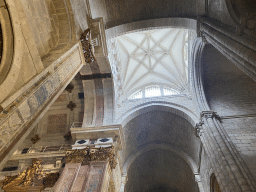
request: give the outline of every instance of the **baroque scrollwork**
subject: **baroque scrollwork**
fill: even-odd
[[[115,147],[111,146],[109,147],[102,147],[98,148],[92,147],[87,147],[83,149],[69,150],[66,154],[66,162],[69,163],[79,163],[88,164],[92,161],[108,161],[110,165],[111,169],[114,169],[117,163],[115,159],[114,148]]]
[[[34,191],[42,191],[44,188],[49,187],[53,187],[59,177],[59,173],[45,173],[42,169],[42,165],[41,167],[42,160],[38,159],[33,159],[32,164],[32,165],[28,167],[28,168],[17,175],[13,176],[6,176],[6,177],[2,184],[3,188],[5,192],[15,192],[13,191],[25,192],[33,190]]]
[[[201,114],[201,119],[206,118],[204,119],[212,118],[216,116],[216,112],[212,111],[202,111]]]
[[[197,123],[195,127],[196,131],[196,136],[199,137],[201,136],[203,131],[202,130],[202,125],[205,123],[203,121],[199,121],[201,122]]]
[[[84,57],[85,57],[85,61],[88,63],[91,63],[95,61],[96,60],[93,54],[92,44],[91,46],[90,41],[90,30],[89,28],[84,31],[84,32],[81,36],[80,40],[82,45]]]
[[[3,189],[6,191],[19,191],[24,192],[29,190],[27,189],[36,188],[40,190],[41,190],[44,188],[43,184],[43,180],[44,174],[41,166],[42,160],[34,159],[32,165],[27,168],[27,169],[15,176],[6,176],[5,180],[3,182]]]

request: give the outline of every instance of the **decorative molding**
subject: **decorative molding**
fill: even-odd
[[[97,58],[97,56],[103,57],[107,57],[108,55],[108,51],[106,43],[105,27],[103,19],[103,17],[98,17],[100,18],[92,19],[90,21],[91,35],[92,39],[94,54]]]
[[[17,175],[13,176],[6,176],[5,180],[3,182],[3,188],[5,192],[15,192],[20,191],[18,192],[37,191],[41,191],[45,188],[54,186],[59,177],[59,173],[58,172],[54,173],[48,173],[43,172],[41,164],[42,164],[42,160],[38,159],[33,159],[32,161],[32,165],[30,166],[25,170]]]
[[[207,120],[207,119],[215,117],[217,117],[217,116],[216,112],[212,111],[202,111],[200,115],[201,117],[201,121],[203,118]]]
[[[32,144],[35,144],[41,139],[37,133],[35,136],[31,138]]]
[[[12,191],[26,192],[33,189],[38,191],[42,191],[44,187],[43,182],[44,173],[43,173],[41,165],[42,161],[43,160],[35,159],[34,159],[31,166],[30,166],[25,170],[17,175],[13,176],[6,176],[5,180],[3,182],[3,188],[5,192],[14,192]]]
[[[85,57],[85,61],[88,63],[92,63],[96,60],[93,54],[93,48],[91,44],[90,43],[90,33],[91,33],[89,28],[84,31],[84,32],[81,36],[80,40],[82,45],[84,57]]]
[[[95,73],[97,74],[87,75],[80,75],[79,79],[82,80],[89,80],[96,79],[111,78],[112,76],[112,74],[110,73]]]
[[[201,122],[197,123],[195,127],[196,131],[196,136],[199,137],[201,136],[203,131],[202,130],[202,125],[205,123],[203,121],[199,121]]]
[[[74,88],[74,87],[70,82],[70,85],[69,83],[65,89],[66,90],[70,93],[71,93]]]
[[[69,108],[72,112],[75,107],[76,109],[76,104],[72,101],[71,100],[67,106],[67,108]]]
[[[256,114],[246,114],[244,115],[239,115],[225,116],[220,116],[220,119],[230,119],[241,118],[256,117]]]
[[[92,161],[108,161],[110,165],[111,169],[114,169],[117,163],[115,159],[114,148],[115,147],[111,146],[109,147],[102,147],[98,148],[92,147],[87,147],[83,149],[69,150],[66,153],[66,163],[81,163],[86,165],[90,163]]]

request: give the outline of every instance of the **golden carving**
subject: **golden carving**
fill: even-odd
[[[98,148],[92,147],[87,147],[83,149],[69,150],[66,155],[67,159],[66,160],[67,163],[78,163],[89,164],[91,160],[92,161],[108,161],[110,165],[111,168],[114,169],[117,163],[115,159],[114,148],[115,147],[111,146],[109,147],[102,147]]]
[[[59,177],[59,173],[53,173],[45,174],[42,169],[41,162],[42,164],[42,160],[36,159],[34,159],[31,166],[30,165],[27,169],[15,176],[6,176],[6,177],[2,184],[5,192],[19,192],[36,191],[41,192],[44,188],[49,187],[53,187],[55,183],[58,179]]]
[[[66,153],[66,162],[69,163],[82,163],[87,154],[87,149],[89,148],[85,148],[85,149],[78,150],[80,149],[72,150],[68,150]]]
[[[43,184],[43,180],[44,174],[42,170],[41,164],[42,162],[41,160],[35,159],[35,161],[34,159],[31,167],[30,165],[27,169],[15,176],[6,176],[5,180],[3,182],[3,188],[6,192],[9,191],[18,191],[22,192],[29,191],[29,189],[34,188],[38,189],[40,191],[44,188]]]
[[[92,47],[92,45],[90,43],[90,30],[89,28],[84,31],[84,32],[81,36],[80,40],[82,45],[84,57],[85,57],[85,61],[88,63],[92,63],[93,62],[96,60],[93,54]]]

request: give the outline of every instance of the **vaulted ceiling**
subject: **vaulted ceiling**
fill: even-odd
[[[184,90],[187,84],[187,63],[188,61],[187,56],[188,34],[188,30],[184,29],[168,28],[162,29],[150,30],[126,34],[115,38],[116,45],[119,53],[119,67],[122,73],[121,78],[122,86],[124,94],[128,94],[127,96],[139,89],[148,85],[164,85],[180,91]]]

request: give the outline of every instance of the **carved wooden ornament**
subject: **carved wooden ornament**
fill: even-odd
[[[89,164],[91,160],[92,161],[108,161],[110,165],[111,168],[114,169],[117,163],[115,159],[114,148],[115,147],[112,146],[108,147],[103,147],[99,148],[91,147],[87,147],[83,149],[69,150],[66,154],[66,162],[69,163],[76,163]]]

